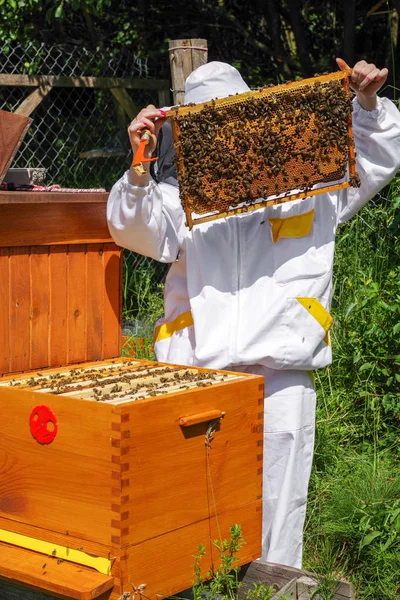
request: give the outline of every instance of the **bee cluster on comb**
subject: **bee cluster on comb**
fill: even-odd
[[[161,364],[155,362],[143,364],[135,361],[113,361],[99,366],[92,366],[60,371],[43,372],[28,376],[19,376],[0,383],[0,390],[3,386],[58,395],[67,396],[116,404],[172,393],[182,390],[203,387],[240,377],[232,374],[210,371],[204,372],[180,366],[172,366]]]
[[[339,72],[212,101],[201,105],[186,106],[170,110],[176,155],[181,199],[189,225],[256,208],[265,205],[314,194],[313,185],[343,180],[349,167],[349,180],[335,186],[345,187],[358,184],[351,127],[352,106],[346,72]],[[318,193],[334,188],[325,186],[318,189]]]

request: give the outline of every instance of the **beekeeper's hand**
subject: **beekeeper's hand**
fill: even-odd
[[[374,110],[377,106],[377,98],[376,94],[386,81],[389,71],[385,68],[381,69],[377,68],[374,64],[361,60],[354,65],[350,79],[350,85],[357,97],[359,104],[367,111]],[[340,69],[343,70],[350,68],[343,59],[337,57],[336,61]]]
[[[128,127],[128,133],[133,153],[134,156],[138,147],[141,137],[146,129],[150,130],[151,138],[145,149],[145,157],[150,158],[155,149],[157,141],[157,136],[160,129],[165,122],[166,121],[165,112],[154,107],[148,107],[141,110]]]

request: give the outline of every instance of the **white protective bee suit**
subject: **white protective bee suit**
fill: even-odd
[[[180,202],[178,188],[167,183],[156,183],[152,178],[145,187],[131,186],[126,173],[114,186],[110,193],[107,212],[109,229],[117,244],[171,265],[165,284],[165,315],[157,324],[155,334],[155,350],[158,361],[254,373],[265,375],[265,414],[263,508],[263,560],[301,568],[302,539],[308,484],[313,457],[315,410],[315,393],[309,372],[330,364],[332,359],[329,332],[332,320],[329,313],[332,289],[332,270],[336,230],[339,224],[349,219],[393,177],[400,165],[400,119],[398,110],[390,100],[383,98],[378,100],[378,108],[367,113],[354,101],[353,125],[357,156],[357,168],[362,184],[359,189],[350,188],[293,201],[198,225],[189,232]],[[209,63],[195,70],[187,79],[185,103],[200,102],[249,90],[236,69],[223,63]]]

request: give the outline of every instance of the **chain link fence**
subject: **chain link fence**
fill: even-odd
[[[129,122],[110,90],[85,87],[53,87],[32,114],[33,123],[13,163],[13,167],[46,167],[46,182],[71,187],[104,187],[108,190],[129,164],[130,147],[126,129]],[[146,61],[125,50],[109,54],[100,50],[89,51],[85,48],[65,45],[48,47],[31,43],[24,47],[5,45],[0,49],[1,73],[82,78],[95,76],[121,78],[154,79],[154,75]],[[3,109],[14,112],[34,87],[0,86],[0,102]],[[126,90],[138,108],[158,102],[157,90],[138,89],[128,90]]]
[[[131,161],[131,150],[127,133],[129,119],[109,89],[80,86],[76,87],[53,87],[31,114],[33,122],[12,164],[11,168],[46,168],[46,185],[55,184],[71,188],[104,188],[108,191],[115,181],[124,173]],[[128,48],[108,51],[100,49],[90,50],[79,46],[67,45],[48,46],[35,43],[20,45],[16,43],[0,45],[0,73],[10,75],[70,77],[76,78],[91,77],[133,78],[144,80],[143,88],[125,89],[138,110],[149,104],[158,104],[158,89],[145,89],[149,79],[156,80],[156,72],[149,65],[147,60],[137,56]],[[142,301],[137,296],[139,292],[130,284],[144,278],[148,281],[151,273],[151,291],[159,295],[166,273],[166,266],[132,252],[125,251],[124,317],[134,316]],[[30,86],[0,85],[0,108],[13,112],[35,88]]]

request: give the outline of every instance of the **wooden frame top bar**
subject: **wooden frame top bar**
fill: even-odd
[[[322,75],[281,84],[271,87],[266,87],[239,94],[229,96],[197,104],[170,107],[172,108],[165,112],[167,117],[173,117],[186,115],[192,113],[198,113],[206,106],[212,105],[217,108],[220,106],[241,102],[249,98],[260,98],[275,93],[280,93],[284,91],[297,89],[297,88],[314,84],[327,82],[335,80],[340,80],[350,76],[352,72],[352,68],[330,74]]]

